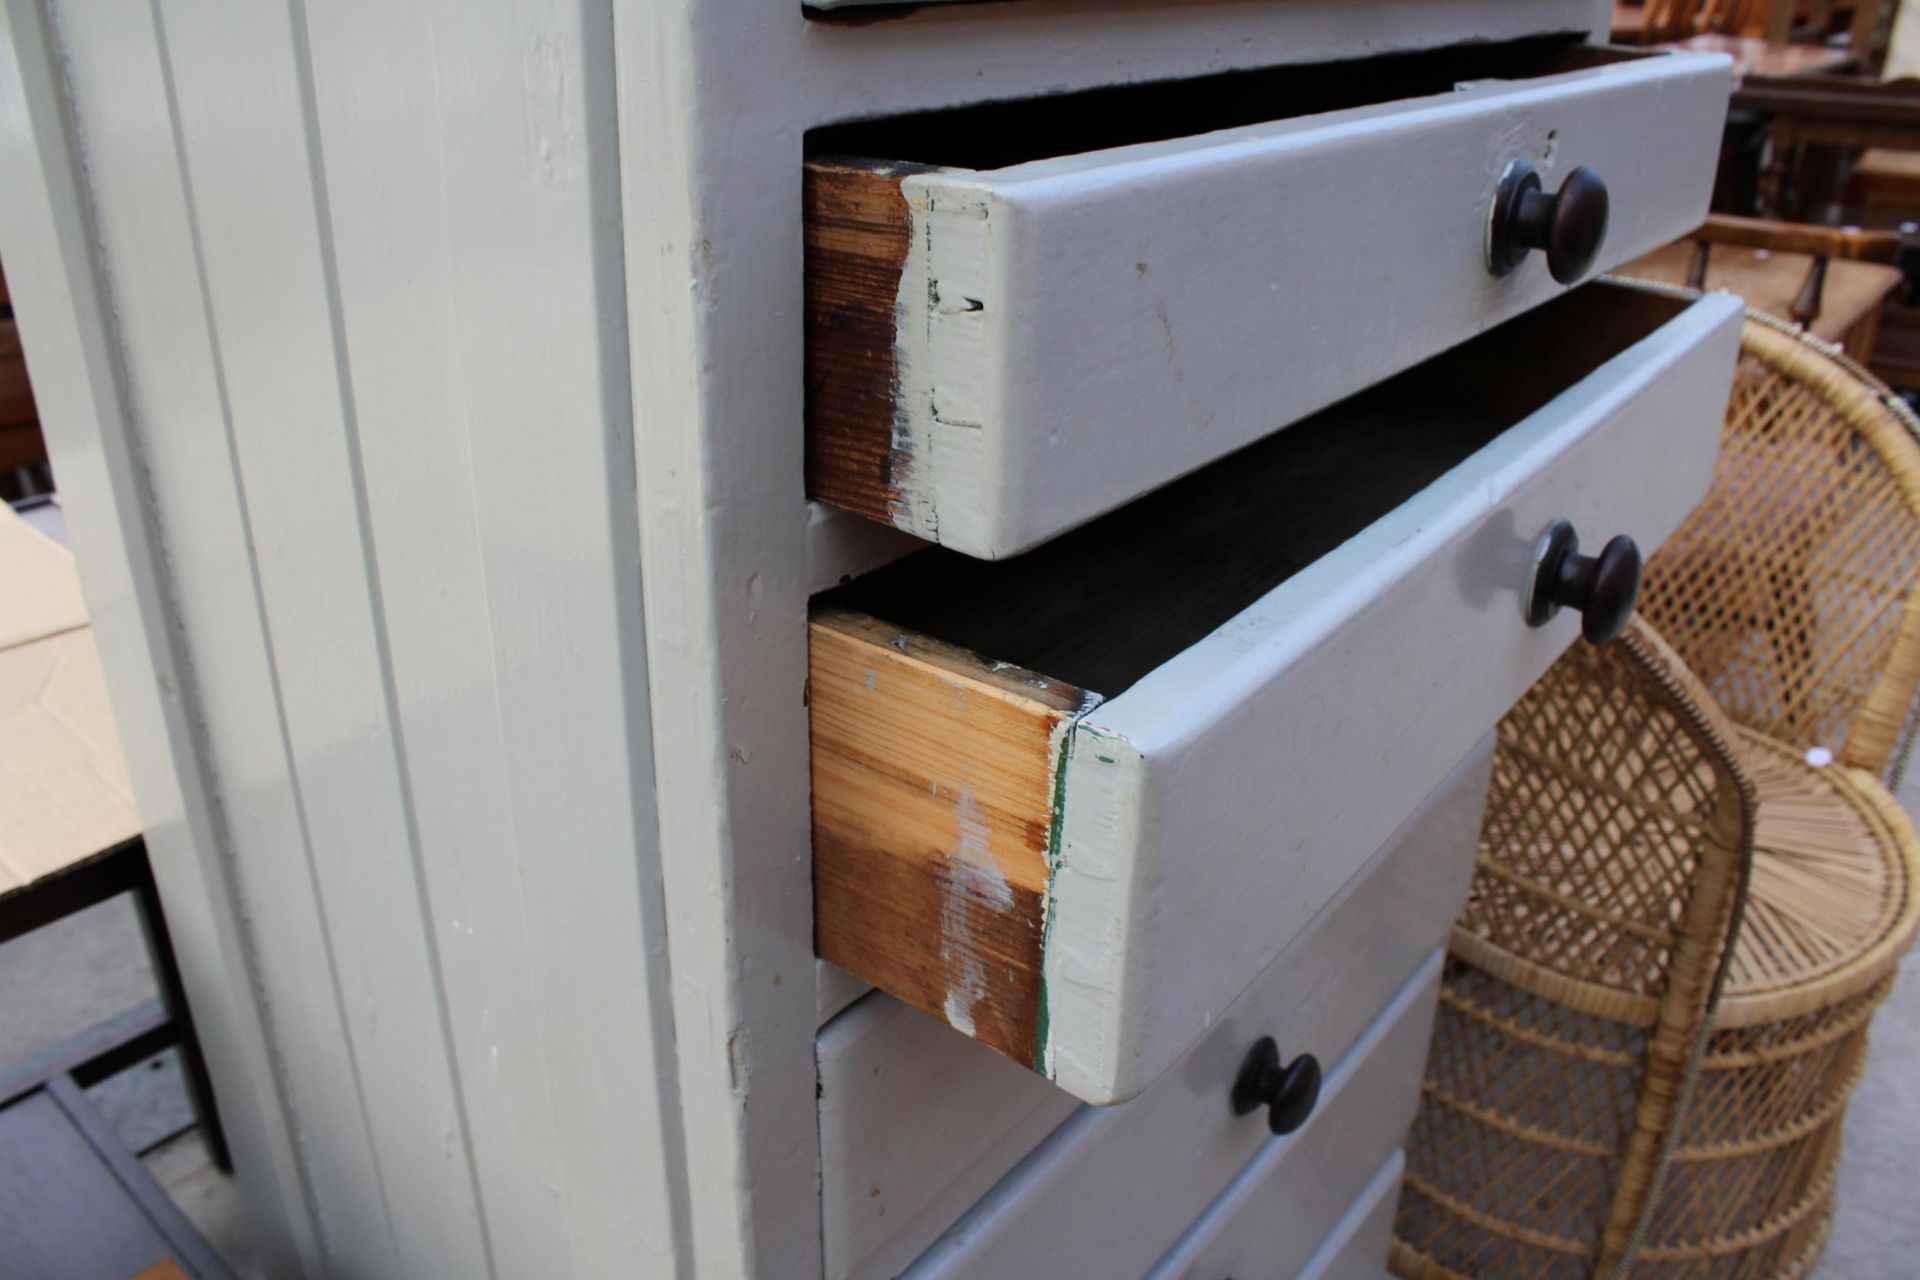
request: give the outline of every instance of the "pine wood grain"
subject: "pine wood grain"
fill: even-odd
[[[889,521],[896,493],[893,474],[899,458],[893,442],[898,374],[896,363],[896,302],[909,243],[910,216],[899,180],[919,166],[832,159],[808,162],[804,179],[806,286],[805,408],[807,423],[805,470],[808,495],[876,520]]]
[[[896,996],[956,1025],[1015,1060],[1032,1062],[1039,1034],[1041,949],[1056,766],[1056,730],[1084,706],[1084,692],[846,611],[825,609],[812,620],[810,666],[817,953]]]

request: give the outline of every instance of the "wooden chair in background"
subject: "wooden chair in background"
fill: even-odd
[[[1698,289],[1712,288],[1737,293],[1755,310],[1786,316],[1863,360],[1875,345],[1883,306],[1905,286],[1903,274],[1891,266],[1903,243],[1898,233],[1792,223],[1714,214],[1691,236],[1622,266],[1615,274]]]
[[[1733,109],[1757,114],[1767,121],[1774,156],[1761,177],[1761,211],[1776,217],[1826,220],[1837,214],[1846,175],[1821,162],[1821,153],[1835,152],[1850,157],[1872,148],[1920,152],[1920,81],[1912,78],[1885,82],[1841,75],[1753,76],[1746,78],[1734,93]]]
[[[1861,0],[1857,3],[1836,3],[1832,0],[1645,0],[1638,4],[1615,3],[1612,35],[1616,42],[1652,44],[1677,42],[1700,36],[1721,36],[1762,41],[1777,47],[1793,42],[1822,43],[1839,29],[1847,33],[1847,50],[1861,69],[1875,75],[1884,57],[1892,7],[1888,0]]]

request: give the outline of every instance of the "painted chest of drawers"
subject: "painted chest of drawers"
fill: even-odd
[[[161,887],[257,1233],[276,1276],[1362,1276],[1380,1268],[1446,926],[1465,890],[1490,726],[1560,650],[1619,611],[1620,534],[1650,553],[1704,489],[1734,349],[1737,307],[1595,281],[1607,268],[1688,230],[1704,211],[1729,79],[1722,59],[1607,50],[1597,0],[1007,0],[903,6],[768,0],[293,4],[2,2],[0,247]]]

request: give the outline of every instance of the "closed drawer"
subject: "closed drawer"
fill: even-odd
[[[1264,1138],[1263,1124],[1230,1115],[1222,1103],[1249,1044],[1269,1033],[1331,1065],[1340,1058],[1446,934],[1465,901],[1491,762],[1492,737],[1483,739],[1438,789],[1234,1005],[1188,1059],[1139,1098],[1080,1123],[1095,1131],[1079,1143],[1075,1177],[1117,1207],[1145,1213],[1163,1239],[1196,1215]],[[825,1271],[841,1280],[894,1277],[1045,1137],[1082,1107],[1047,1081],[890,997],[877,993],[824,1028],[817,1039]],[[1160,1186],[1120,1160],[1103,1158],[1108,1149],[1192,1151],[1196,1143],[1206,1154],[1193,1165],[1168,1166],[1174,1184]],[[1044,1195],[1062,1194],[1058,1181]]]
[[[1328,1074],[1318,1106],[1303,1127],[1286,1137],[1267,1137],[1264,1117],[1233,1117],[1221,1079],[1192,1082],[1210,1105],[1193,1135],[1171,1138],[1121,1123],[1118,1113],[1088,1112],[1053,1137],[905,1273],[914,1280],[991,1276],[1142,1276],[1182,1240],[1209,1202],[1185,1208],[1186,1189],[1196,1182],[1212,1197],[1252,1165],[1265,1209],[1286,1220],[1295,1260],[1259,1270],[1258,1275],[1288,1275],[1310,1254],[1389,1155],[1399,1147],[1414,1116],[1444,954],[1436,949]],[[1231,1141],[1217,1136],[1228,1125],[1236,1125]]]
[[[1625,262],[1694,228],[1705,215],[1729,88],[1728,62],[1717,55],[1644,53],[1532,41],[1088,93],[838,128],[813,134],[806,177],[808,482],[811,495],[977,557],[1005,557],[1070,528],[1561,293],[1539,252],[1502,277],[1489,270],[1489,230],[1498,187],[1513,161],[1531,164],[1549,195],[1579,166],[1602,176],[1611,211],[1589,271]]]
[[[1289,1232],[1298,1225],[1284,1206],[1275,1213],[1283,1188],[1267,1185],[1264,1175],[1280,1171],[1259,1166],[1249,1170],[1250,1183],[1242,1195],[1231,1191],[1222,1204],[1153,1273],[1155,1280],[1189,1277],[1193,1280],[1253,1280],[1293,1276],[1297,1280],[1380,1280],[1384,1275],[1405,1155],[1397,1149],[1376,1173],[1304,1264],[1292,1270],[1301,1245]]]
[[[811,678],[816,943],[821,956],[1098,1104],[1127,1099],[1183,1055],[1577,633],[1570,610],[1538,629],[1524,625],[1521,606],[1544,529],[1566,517],[1591,540],[1626,532],[1651,552],[1705,491],[1731,375],[1741,309],[1728,295],[1687,303],[1657,292],[1594,284],[1017,560],[989,564],[931,548],[820,599],[811,626]]]
[[[1385,1262],[1390,1249],[1392,1229],[1405,1161],[1404,1151],[1396,1151],[1299,1273],[1298,1280],[1381,1280],[1386,1274]]]

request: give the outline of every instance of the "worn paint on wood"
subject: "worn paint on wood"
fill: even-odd
[[[1564,292],[1537,254],[1505,278],[1490,276],[1484,259],[1487,212],[1506,164],[1524,156],[1555,185],[1580,164],[1599,170],[1612,191],[1612,222],[1594,267],[1600,271],[1690,230],[1705,212],[1726,92],[1726,62],[1710,55],[1632,55],[1549,44],[1411,55],[1387,68],[1289,70],[852,125],[818,134],[808,172],[809,492],[967,554],[996,560],[1027,549]]]
[[[1575,614],[1534,630],[1521,617],[1534,539],[1555,517],[1571,518],[1591,541],[1624,531],[1653,549],[1705,490],[1737,338],[1738,301],[1720,295],[1694,303],[1636,289],[1584,289],[1022,557],[990,563],[934,547],[831,594],[813,634],[817,932],[826,958],[1024,1061],[1038,1037],[1040,1072],[1094,1103],[1124,1101],[1177,1059],[1575,635]],[[955,861],[969,839],[962,806],[993,779],[998,858]],[[996,878],[957,915],[954,867],[992,866]],[[1050,702],[1003,704],[1008,678],[1049,681]],[[843,635],[858,616],[867,635],[854,657]],[[1016,961],[964,967],[983,953]]]
[[[1155,1211],[1155,1193],[1188,1205],[1196,1178],[1229,1193],[1245,1186],[1235,1176],[1251,1166],[1266,1177],[1260,1205],[1285,1221],[1288,1245],[1269,1259],[1277,1270],[1232,1273],[1289,1276],[1401,1140],[1417,1109],[1420,1076],[1435,1010],[1444,951],[1435,948],[1380,1006],[1361,1012],[1361,1035],[1336,1059],[1322,1058],[1325,1077],[1318,1103],[1304,1127],[1284,1139],[1274,1140],[1259,1116],[1236,1117],[1225,1103],[1233,1073],[1195,1075],[1191,1088],[1207,1102],[1184,1132],[1131,1123],[1134,1108],[1085,1109],[1053,1134],[901,1275],[901,1280],[967,1280],[978,1276],[1157,1275],[1153,1264],[1175,1246],[1194,1219]],[[1284,1024],[1242,1026],[1238,1057],[1258,1035],[1288,1036]],[[1283,1053],[1306,1051],[1283,1039]],[[1215,1280],[1221,1272],[1207,1272],[1196,1280]]]
[[[1039,1035],[1040,967],[1057,758],[1065,726],[1088,705],[1083,691],[857,615],[828,610],[813,620],[810,669],[817,944],[821,955],[1018,1060],[1033,1061]]]
[[[546,1011],[557,1031],[500,1034],[555,1050],[551,1092],[510,1073],[489,1084],[495,1134],[551,1133],[562,1177],[490,1149],[475,1105],[478,1177],[538,1181],[541,1193],[508,1210],[488,1191],[497,1245],[508,1215],[564,1215],[575,1253],[552,1274],[631,1273],[640,1237],[672,1218],[681,1274],[818,1276],[804,710],[808,519],[801,491],[800,132],[846,119],[1402,49],[1595,28],[1593,0],[1291,0],[1285,5],[955,5],[861,28],[808,21],[792,0],[747,0],[745,18],[718,5],[611,0],[553,14],[533,4],[406,6],[356,44],[327,39],[355,22],[303,5],[313,93],[332,122],[310,117],[333,185],[352,167],[342,115],[397,121],[390,151],[369,125],[362,159],[390,165],[407,243],[439,199],[456,208],[440,241],[461,293],[387,308],[399,295],[341,297],[350,344],[391,325],[390,368],[428,362],[419,393],[454,420],[476,408],[489,424],[475,508],[487,534],[489,592],[510,643],[480,660],[507,681],[498,726],[462,700],[443,740],[495,743],[526,831],[557,812],[562,824],[525,862],[578,888],[543,894],[526,919],[529,953],[582,980]],[[354,1210],[375,1197],[365,1129],[312,893],[255,858],[304,856],[284,813],[283,761],[257,595],[239,564],[248,545],[217,406],[199,394],[213,376],[175,144],[153,44],[158,25],[183,38],[197,2],[59,6],[10,0],[12,48],[30,77],[30,113],[7,91],[3,239],[40,398],[61,416],[58,468],[178,947],[227,1103],[255,1124],[235,1125],[252,1217],[265,1237],[302,1237],[273,1253],[274,1272],[396,1274],[390,1231]],[[604,726],[652,716],[661,738],[659,865],[651,865],[650,788],[604,778],[626,763]],[[462,465],[375,491],[373,523],[425,483],[418,547],[476,547],[444,505]],[[598,347],[577,322],[586,309],[630,334],[633,379],[548,355]],[[523,887],[492,859],[517,836],[490,832],[487,858],[464,868],[452,843],[443,866],[475,883],[437,891],[510,901]],[[95,271],[187,279],[187,286],[152,290],[151,322],[124,323]],[[680,1157],[632,1138],[637,1090],[703,1137]],[[123,402],[124,355],[178,375],[168,417]],[[823,527],[811,550],[818,584],[871,567],[873,546]],[[277,45],[230,36],[232,82],[292,86]],[[125,42],[148,48],[88,102],[68,97],[67,75]],[[468,381],[451,388],[432,363],[451,330],[493,325],[497,344],[467,351]],[[79,180],[62,129],[88,131],[88,171],[142,192],[137,214]],[[440,118],[443,152],[416,161],[423,117],[396,99],[441,91],[462,106]],[[432,620],[438,579],[421,588],[412,645],[468,626],[472,595]],[[663,893],[674,924],[643,939],[598,929],[600,912],[660,912]],[[640,509],[614,513],[640,541],[612,546],[594,490],[628,495],[637,474]],[[521,412],[519,395],[607,400],[580,418]],[[546,273],[585,255],[600,265],[590,304]],[[635,1014],[641,972],[661,983],[672,971],[674,1016]],[[609,1172],[665,1164],[682,1200],[664,1211],[639,1172]],[[154,244],[104,234],[96,217],[148,222]],[[563,443],[566,465],[528,472],[523,451]],[[588,864],[570,838],[577,820],[603,831]],[[463,320],[408,327],[402,316],[437,305]],[[166,422],[166,449],[145,449],[138,421]],[[485,1044],[452,1004],[460,1054]],[[596,194],[590,218],[573,195],[583,166]],[[512,957],[474,960],[473,989]],[[590,785],[552,784],[574,764],[594,771]],[[539,183],[554,191],[550,222],[536,224]],[[625,618],[616,637],[595,620],[604,605]],[[430,288],[410,272],[391,281],[416,297]],[[623,1040],[648,1039],[671,1050],[629,1054]],[[644,638],[629,601],[645,582]],[[504,262],[516,307],[498,310]],[[585,115],[558,107],[586,85]],[[431,447],[407,425],[395,448]],[[60,25],[55,61],[38,23]]]
[[[981,1274],[1020,1274],[1017,1239],[1030,1233],[1075,1243],[1081,1270],[1094,1275],[1137,1275],[1143,1262],[1106,1235],[1104,1225],[1123,1220],[1143,1234],[1165,1239],[1200,1215],[1269,1137],[1263,1123],[1232,1115],[1220,1102],[1253,1036],[1283,1032],[1290,1052],[1311,1051],[1330,1068],[1448,932],[1467,895],[1493,752],[1489,734],[1289,946],[1233,1003],[1183,1061],[1126,1107],[1085,1113],[1073,1123],[1079,1136],[1050,1163],[1055,1175],[1024,1187],[1017,1199],[1018,1228]],[[881,993],[824,1027],[817,1041],[823,1174],[821,1204],[827,1274],[851,1280],[889,1280],[905,1268],[1076,1110],[1073,1097],[980,1046],[967,1042]],[[1142,1178],[1142,1151],[1195,1151],[1171,1186]]]
[[[809,163],[804,180],[806,273],[806,415],[815,426],[807,435],[806,476],[810,495],[878,521],[892,522],[897,485],[895,468],[906,463],[893,438],[897,396],[898,294],[908,253],[911,224],[898,168],[882,164],[825,160]]]

